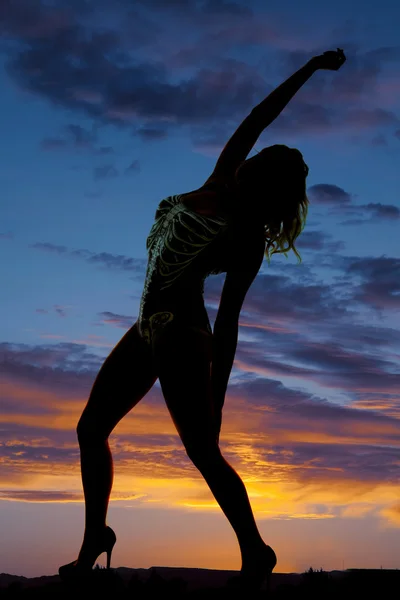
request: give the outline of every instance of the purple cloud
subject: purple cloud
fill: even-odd
[[[83,502],[83,493],[78,493],[58,491],[27,490],[0,490],[0,499],[5,500],[21,502],[44,502],[48,503],[55,502]],[[54,462],[54,452],[51,450],[51,461]]]
[[[118,314],[109,311],[105,311],[100,313],[99,314],[102,322],[106,324],[111,324],[115,325],[119,328],[122,328],[126,330],[130,328],[134,323],[136,319],[135,317],[131,316],[118,315]]]
[[[307,193],[314,204],[325,205],[336,205],[346,206],[350,204],[352,199],[352,196],[342,188],[333,184],[315,184],[307,189]]]
[[[8,47],[7,73],[24,88],[45,98],[55,105],[91,117],[98,125],[111,123],[124,127],[135,128],[142,139],[162,139],[167,134],[161,122],[168,123],[169,128],[192,127],[196,145],[201,128],[221,127],[220,147],[224,144],[243,117],[264,98],[272,86],[265,78],[269,71],[226,56],[228,51],[251,44],[259,46],[264,51],[267,43],[276,47],[291,47],[290,51],[280,49],[280,58],[284,68],[290,71],[312,55],[326,49],[293,50],[303,42],[291,38],[276,26],[258,22],[255,13],[242,3],[216,0],[199,3],[193,1],[169,3],[165,21],[161,27],[154,22],[151,9],[164,10],[166,5],[156,0],[138,3],[135,8],[124,0],[112,6],[100,0],[96,5],[71,1],[67,9],[60,1],[51,6],[36,0],[30,4],[23,0],[13,3],[7,2],[2,21],[3,33],[19,43]],[[271,133],[285,136],[303,132],[325,133],[341,127],[346,129],[375,128],[398,122],[394,113],[380,107],[359,109],[360,96],[373,91],[386,63],[394,59],[396,48],[379,48],[364,54],[353,44],[349,44],[346,68],[335,76],[335,81],[325,73],[316,73],[293,104],[271,125]],[[120,26],[114,30],[99,30],[94,26],[96,10],[110,16],[110,22],[118,21]],[[92,147],[92,141],[80,130],[71,130],[76,148]],[[42,141],[43,149],[64,148],[63,138],[53,136]],[[185,28],[180,29],[180,46],[175,46],[177,22],[185,21]],[[216,16],[223,19],[223,26],[216,27]],[[350,104],[357,100],[356,111]]]
[[[64,246],[57,245],[49,243],[41,243],[40,242],[29,245],[33,248],[44,251],[81,259],[93,264],[101,265],[109,269],[114,269],[138,273],[141,277],[144,272],[147,261],[144,259],[137,259],[121,255],[113,255],[107,252],[95,253],[85,249],[70,250]]]
[[[64,308],[60,306],[56,305],[55,304],[54,308],[57,315],[63,318],[64,318],[68,315],[67,314]]]
[[[398,310],[400,306],[400,259],[383,256],[377,258],[371,257],[356,259],[349,261],[347,274],[350,276],[358,275],[362,282],[354,287],[353,296],[354,300],[361,302],[374,308],[378,311],[384,310]]]
[[[370,203],[362,206],[364,210],[370,213],[372,220],[379,219],[386,219],[395,220],[400,218],[400,210],[397,206],[391,205],[385,205],[381,203]]]
[[[358,108],[353,110],[349,110],[343,117],[343,123],[346,125],[351,125],[358,129],[373,128],[384,126],[400,124],[399,118],[392,112],[382,108],[368,109]]]
[[[300,237],[295,242],[296,247],[300,250],[321,251],[325,251],[333,253],[345,249],[345,245],[343,242],[332,240],[332,236],[321,231],[303,231]]]
[[[271,454],[271,462],[290,464],[297,467],[296,476],[302,479],[309,459],[317,462],[311,476],[321,479],[329,475],[329,470],[342,461],[342,478],[353,477],[358,464],[357,480],[388,479],[397,473],[398,466],[393,459],[397,452],[387,444],[398,444],[400,437],[399,420],[377,411],[337,404],[317,395],[285,386],[275,378],[248,378],[229,386],[227,404],[236,399],[245,399],[247,414],[258,414],[259,432],[274,432],[275,437],[291,432],[323,433],[343,440],[343,444],[285,442],[286,459],[280,446],[275,443],[261,442],[260,435],[254,439],[254,449]],[[0,347],[2,355],[2,380],[37,390],[37,398],[46,398],[50,392],[65,402],[74,401],[87,395],[101,362],[100,358],[89,353],[87,348],[73,343],[37,346],[2,343]],[[347,384],[351,383],[350,374],[373,391],[372,375],[381,381],[387,374],[385,361],[377,361],[360,352],[347,353],[343,350],[347,340],[343,340],[343,346],[298,343],[288,340],[286,344],[286,359],[282,366],[293,361],[308,362],[308,374],[319,373],[320,383],[336,373]],[[9,443],[0,447],[0,452],[16,465],[23,461],[25,465],[30,461],[38,467],[50,461],[61,465],[77,461],[78,451],[75,430],[64,431],[33,427],[22,423],[17,424],[7,423],[3,430],[3,440],[19,439],[18,445]],[[240,340],[238,360],[256,365],[262,348],[268,348],[265,343],[255,346]],[[22,394],[17,406],[9,402],[9,413],[32,414],[32,400],[27,401]],[[150,438],[144,437],[140,444],[164,446],[165,436],[151,434]],[[124,437],[117,436],[116,445],[117,454],[122,451],[121,460],[132,458],[132,451],[124,451]],[[371,468],[371,458],[379,454],[387,458],[385,470]],[[38,415],[56,411],[56,404],[45,402],[37,403]],[[269,341],[269,347],[279,354],[284,347],[276,343],[277,338]],[[129,318],[105,312],[103,317],[120,320]],[[268,369],[274,364],[267,359],[260,358]],[[162,401],[159,390],[155,390],[158,401]],[[382,394],[382,385],[376,387],[377,393]],[[366,443],[366,439],[375,439],[376,443]],[[348,438],[353,440],[351,445],[345,445]],[[31,438],[37,439],[33,444],[28,443]],[[178,454],[183,455],[183,447]],[[396,385],[392,375],[392,384]]]
[[[349,218],[341,222],[341,225],[358,225],[367,224],[378,220],[397,219],[400,217],[400,211],[398,207],[393,205],[379,203],[357,204],[351,203],[355,196],[349,193],[342,188],[332,184],[315,184],[307,189],[307,194],[312,205],[326,206],[330,208],[333,212]],[[300,248],[302,244],[303,237],[306,233],[305,231],[300,238],[298,243]],[[333,245],[331,252],[335,249]]]
[[[58,317],[64,318],[67,316],[67,312],[63,306],[56,305],[55,304],[53,308]],[[45,309],[39,308],[35,310],[36,313],[43,314],[50,314],[50,311]]]

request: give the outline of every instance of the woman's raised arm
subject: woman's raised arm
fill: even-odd
[[[268,95],[262,102],[257,105],[243,121],[231,137],[223,149],[219,157],[214,170],[207,182],[216,179],[229,179],[233,177],[236,170],[247,157],[263,130],[275,120],[296,93],[317,69],[338,70],[346,60],[343,50],[337,48],[337,51],[328,51],[319,56],[315,56]]]

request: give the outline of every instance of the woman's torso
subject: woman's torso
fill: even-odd
[[[149,318],[154,312],[169,311],[184,318],[186,322],[208,322],[208,316],[204,304],[204,280],[210,273],[222,273],[228,271],[234,243],[239,244],[240,240],[235,239],[237,232],[233,219],[233,198],[228,185],[211,183],[195,191],[180,195],[167,197],[161,201],[156,212],[155,221],[147,239],[147,246],[149,259],[139,315],[139,321]]]

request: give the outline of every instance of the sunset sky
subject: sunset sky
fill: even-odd
[[[84,514],[76,425],[102,361],[137,318],[146,265],[146,240],[160,199],[197,188],[207,179],[224,144],[253,107],[312,56],[341,46],[348,60],[339,72],[317,71],[255,145],[257,149],[280,142],[300,149],[310,170],[307,182],[310,204],[307,225],[296,244],[303,261],[299,266],[294,254],[273,256],[270,265],[265,261],[248,294],[241,315],[238,348],[225,403],[221,451],[244,479],[262,536],[277,551],[279,572],[358,567],[400,568],[400,50],[398,32],[400,8],[395,0],[363,2],[184,0],[2,0],[0,6],[1,109],[0,162],[0,437],[0,571],[29,577],[56,574],[59,566],[76,558],[82,541]],[[219,569],[240,569],[240,555],[235,534],[198,471],[189,460],[167,412],[158,382],[144,400],[117,426],[110,439],[116,466],[108,520],[118,536],[112,559],[112,567],[186,566]],[[208,278],[204,297],[213,324],[225,275]]]

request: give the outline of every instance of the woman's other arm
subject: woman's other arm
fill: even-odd
[[[206,182],[216,179],[228,180],[233,177],[237,168],[247,157],[260,135],[278,116],[297,92],[315,72],[320,69],[337,70],[346,61],[343,51],[339,49],[335,51],[329,51],[319,56],[315,56],[268,95],[263,101],[253,108],[249,115],[242,122],[224,147],[218,159],[213,172]]]

